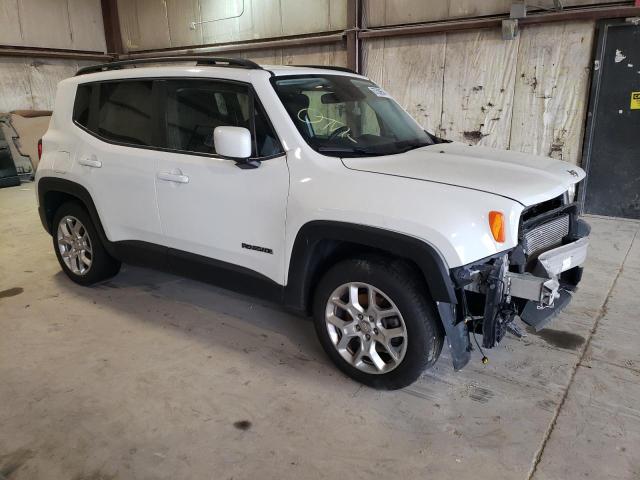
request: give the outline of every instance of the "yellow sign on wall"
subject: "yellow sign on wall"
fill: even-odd
[[[631,99],[630,108],[631,110],[640,109],[640,92],[632,92],[631,95]]]

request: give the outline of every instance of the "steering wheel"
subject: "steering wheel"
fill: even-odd
[[[341,134],[349,131],[351,127],[344,125],[340,127],[339,127],[332,132],[330,134],[327,139],[328,140],[332,140],[336,137]]]

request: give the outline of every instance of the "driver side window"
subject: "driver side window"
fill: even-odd
[[[256,100],[254,108],[253,97],[247,86],[229,82],[202,80],[168,80],[164,82],[166,86],[166,101],[165,122],[166,144],[169,149],[179,151],[212,154],[216,154],[213,138],[214,128],[221,126],[230,126],[247,128],[251,131],[254,142],[252,157],[262,157],[271,156],[282,152],[279,142],[260,104]]]

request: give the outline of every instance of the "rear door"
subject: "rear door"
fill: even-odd
[[[259,274],[279,284],[283,284],[285,219],[289,180],[286,158],[277,136],[250,85],[232,81],[201,79],[168,79],[159,82],[164,90],[165,99],[163,113],[166,151],[159,152],[156,176],[158,206],[166,245],[175,250],[198,255]],[[216,154],[213,142],[213,130],[219,126],[247,127],[253,134],[253,158],[262,160],[260,166],[254,169],[240,169],[233,160],[220,158]]]
[[[121,80],[79,85],[74,108],[74,123],[84,131],[78,132],[82,138],[76,153],[74,171],[89,190],[108,238],[112,241],[134,240],[155,243],[161,243],[161,229],[155,194],[155,175],[157,164],[156,152],[152,149],[157,142],[157,130],[154,126],[153,116],[156,103],[153,99],[153,80]]]

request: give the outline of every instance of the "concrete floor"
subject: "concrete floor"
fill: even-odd
[[[640,477],[640,333],[638,322],[640,287],[640,223],[590,218],[593,229],[590,255],[582,287],[571,305],[549,329],[520,340],[510,337],[489,353],[490,365],[483,366],[477,353],[468,368],[454,374],[447,354],[413,386],[398,392],[379,392],[363,387],[344,377],[329,363],[316,340],[311,323],[266,304],[207,285],[148,270],[126,267],[113,281],[88,289],[71,283],[59,270],[49,237],[39,225],[32,184],[0,191],[0,479],[276,479],[355,478],[636,479]]]

